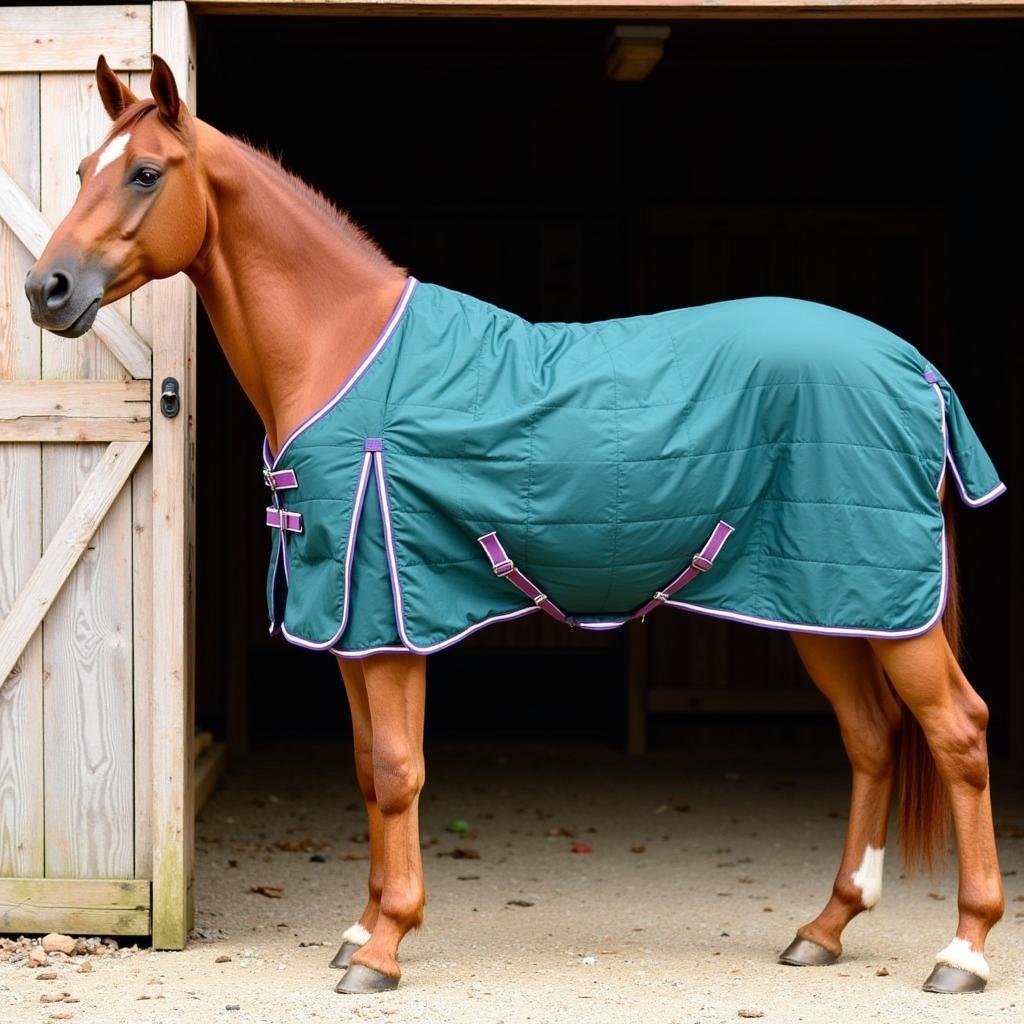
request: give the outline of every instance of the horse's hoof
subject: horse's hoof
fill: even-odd
[[[400,979],[385,974],[362,964],[352,963],[334,990],[343,994],[372,994],[396,990]]]
[[[811,940],[798,937],[778,956],[778,963],[793,966],[825,966],[833,964],[838,960],[838,956],[819,944]]]
[[[971,972],[945,964],[939,963],[933,969],[923,986],[925,992],[948,994],[973,993],[982,992],[986,986],[986,980]]]
[[[342,944],[329,965],[332,968],[344,970],[348,969],[351,964],[352,956],[361,946],[356,943],[347,941]]]

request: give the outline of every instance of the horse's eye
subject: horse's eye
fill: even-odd
[[[155,185],[160,179],[160,173],[152,168],[142,168],[137,172],[132,180],[134,184],[137,184],[145,188],[149,188]]]

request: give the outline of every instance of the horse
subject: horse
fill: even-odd
[[[284,587],[318,570],[302,560],[323,532],[309,502],[298,512],[286,501],[310,466],[324,488],[329,473],[302,440],[339,424],[339,393],[359,398],[353,408],[379,408],[381,391],[420,394],[434,376],[456,389],[474,365],[479,416],[488,415],[488,387],[501,387],[505,372],[560,381],[565,394],[583,396],[564,366],[601,386],[617,344],[632,345],[632,320],[590,330],[587,325],[532,325],[463,296],[413,283],[348,217],[267,155],[197,119],[185,107],[167,63],[153,55],[150,99],[138,99],[99,57],[96,85],[113,125],[99,148],[81,161],[81,192],[28,275],[26,289],[35,324],[66,338],[88,331],[99,308],[153,280],[184,272],[194,284],[231,368],[266,428],[264,471],[274,499],[266,518],[276,529],[270,586],[271,615]],[[958,921],[954,939],[939,953],[923,987],[937,993],[978,992],[989,980],[985,939],[1004,911],[992,817],[986,737],[988,709],[960,668],[955,562],[946,486],[949,467],[967,504],[981,505],[1002,491],[951,390],[911,347],[849,315],[787,303],[771,309],[796,322],[805,315],[857,335],[899,366],[902,394],[881,401],[884,432],[899,432],[913,418],[928,437],[907,465],[930,487],[913,508],[926,537],[928,615],[895,629],[803,627],[750,614],[734,616],[757,625],[787,628],[808,674],[833,707],[853,772],[849,824],[834,887],[820,915],[801,927],[778,960],[792,966],[825,966],[839,960],[845,925],[880,901],[889,810],[898,777],[903,859],[930,867],[954,828],[959,862]],[[383,992],[399,985],[398,944],[422,921],[425,901],[417,806],[424,782],[425,653],[452,638],[410,618],[390,642],[354,650],[324,628],[306,645],[335,652],[351,710],[356,774],[366,807],[371,848],[367,902],[331,965],[343,969],[339,993]],[[348,585],[366,589],[351,605],[355,620],[374,599],[376,583],[348,579],[356,533],[395,590],[394,615],[401,619],[401,587],[423,586],[402,550],[415,516],[387,512],[397,490],[414,486],[396,470],[428,427],[385,438],[358,433],[344,455],[355,474],[327,496],[351,515],[350,536],[337,543],[345,571],[320,595],[348,615]],[[554,561],[551,598],[530,579],[534,566],[510,509],[503,526],[478,537],[486,576],[472,576],[488,607],[469,626],[537,611],[595,629],[622,625],[623,615],[576,617],[562,611],[573,584]],[[695,520],[712,534],[677,577],[638,610],[645,615],[666,604],[713,613],[714,588],[743,567],[730,521]],[[625,363],[681,359],[671,332],[688,331],[699,357],[712,365],[724,344],[700,348],[701,328],[738,308],[661,317],[639,325],[645,343],[615,364],[619,399],[632,386]],[[834,358],[856,379],[858,345],[819,350],[786,343],[785,322],[772,359],[813,369],[789,389],[788,421],[798,420],[799,403],[828,385],[830,401],[841,402],[848,389],[829,377]],[[411,317],[417,325],[443,319],[431,344],[450,335],[451,349],[415,349],[414,340],[388,341]],[[734,389],[728,414],[759,422],[776,408],[754,404],[761,385]],[[844,446],[836,443],[809,469],[796,459],[789,468],[803,488],[829,473]],[[696,433],[701,408],[713,416],[723,399],[673,411],[676,432]],[[536,407],[528,387],[525,396],[501,407],[513,433],[524,408]],[[884,589],[860,588],[874,600],[898,577],[877,566],[871,572]],[[858,435],[857,455],[901,446],[883,436],[875,445]],[[490,451],[458,466],[491,469],[502,461]],[[513,347],[539,363],[503,369]],[[298,638],[313,611],[298,604],[292,631]],[[358,517],[374,487],[382,515]],[[672,391],[686,382],[669,369],[656,386]],[[684,584],[695,588],[692,603],[671,600]],[[572,362],[576,344],[591,345],[591,358]],[[887,462],[871,463],[883,489]],[[760,323],[767,306],[744,306]],[[460,452],[475,439],[462,428]],[[508,331],[516,346],[498,344]],[[855,390],[865,400],[874,385]]]

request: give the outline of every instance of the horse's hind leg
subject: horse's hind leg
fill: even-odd
[[[779,957],[781,963],[797,966],[820,966],[833,963],[842,954],[841,931],[861,911],[872,908],[880,898],[886,833],[894,782],[896,745],[901,714],[877,659],[865,639],[793,634],[794,643],[811,677],[833,706],[852,768],[852,792],[848,827],[842,858],[829,901],[817,918],[797,930],[797,938]]]
[[[384,876],[381,815],[378,807],[374,785],[373,760],[373,732],[362,662],[339,658],[338,662],[348,699],[352,719],[354,752],[357,780],[366,806],[370,853],[367,903],[356,922],[343,933],[341,946],[330,963],[331,968],[348,969],[353,953],[369,940],[378,916]]]
[[[351,964],[335,990],[344,993],[372,993],[396,988],[401,973],[397,961],[397,948],[407,932],[421,924],[425,899],[418,819],[418,804],[425,777],[422,743],[425,702],[425,658],[406,654],[373,656],[362,661],[366,695],[372,729],[372,761],[374,794],[380,817],[380,846],[383,864],[383,876],[377,916],[369,941],[354,953]]]
[[[959,858],[958,926],[954,940],[937,955],[937,964],[925,984],[926,991],[951,993],[982,990],[990,973],[983,953],[987,934],[1003,914],[1003,890],[996,849],[991,809],[986,734],[988,713],[985,703],[968,683],[939,625],[923,635],[912,639],[871,641],[892,684],[922,727],[937,768],[949,795]],[[930,839],[945,842],[946,835],[937,834],[933,824]]]

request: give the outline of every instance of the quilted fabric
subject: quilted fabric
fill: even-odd
[[[943,611],[946,577],[943,518],[936,492],[950,465],[965,501],[981,505],[1005,490],[952,389],[914,347],[873,323],[834,308],[789,298],[751,298],[595,324],[532,323],[472,297],[410,279],[391,320],[361,366],[332,399],[285,442],[275,460],[264,446],[267,467],[294,471],[296,486],[273,492],[275,507],[301,515],[301,532],[275,530],[268,582],[271,627],[302,646],[359,656],[382,650],[434,651],[491,622],[540,611],[506,580],[496,576],[477,539],[494,530],[518,568],[581,626],[608,629],[626,620],[683,569],[721,519],[735,528],[713,566],[666,604],[763,626],[863,636],[909,636],[929,629]]]

